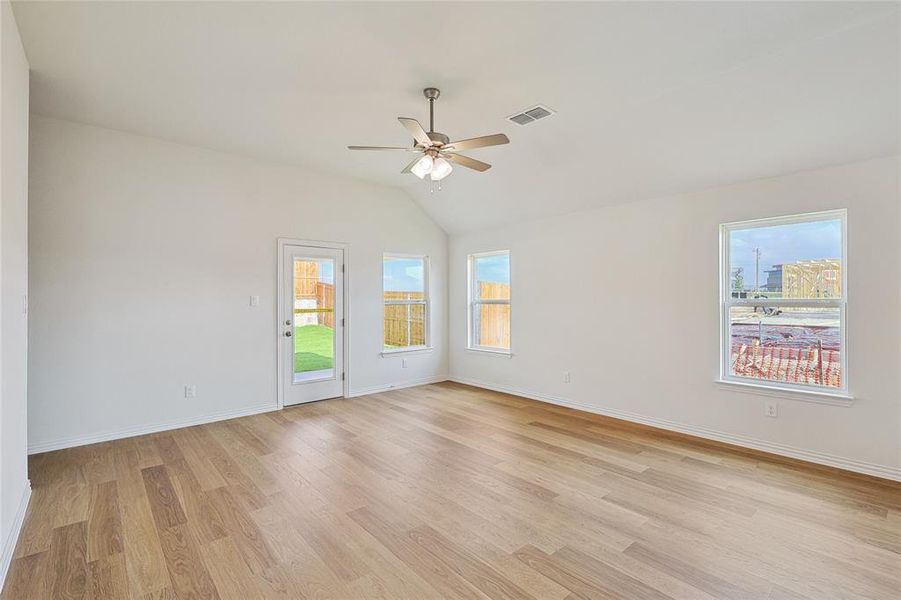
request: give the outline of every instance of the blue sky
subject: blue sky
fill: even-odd
[[[323,260],[319,262],[319,281],[326,283],[334,283],[334,266],[332,260]]]
[[[761,248],[760,267],[760,286],[766,283],[766,270],[777,264],[789,263],[801,260],[828,259],[841,259],[841,221],[837,219],[730,231],[730,274],[738,267],[744,267],[744,288],[753,289],[755,282],[755,263],[754,248]]]
[[[423,283],[423,272],[422,259],[413,258],[409,259],[403,259],[393,258],[384,262],[384,287],[385,291],[422,291],[424,286]]]
[[[481,257],[476,259],[476,279],[480,281],[503,283],[509,283],[510,279],[509,268],[509,255],[499,255],[495,256]]]
[[[421,291],[423,287],[423,271],[421,260],[414,258],[409,259],[393,258],[384,262],[384,290],[389,291]],[[476,262],[477,278],[482,281],[509,283],[509,257],[505,255],[478,258]]]

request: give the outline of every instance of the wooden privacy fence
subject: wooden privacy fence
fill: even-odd
[[[384,345],[389,346],[412,346],[425,345],[425,313],[424,296],[423,292],[399,292],[385,291],[384,296]],[[398,301],[410,300],[421,303],[415,304],[405,303],[393,304],[388,302],[400,302]]]
[[[319,312],[319,324],[327,327],[334,328],[334,285],[320,282],[317,282],[316,291],[317,308],[322,309],[329,309],[328,312]]]
[[[510,304],[479,304],[473,317],[477,321],[476,326],[478,330],[478,339],[473,341],[478,345],[490,347],[505,348],[510,348]],[[510,299],[510,286],[506,283],[479,281],[479,299]]]
[[[310,260],[296,260],[294,263],[294,295],[295,299],[316,297],[317,293],[317,285],[319,283],[318,262]]]
[[[510,304],[480,304],[479,308],[478,321],[478,331],[479,339],[474,341],[481,346],[504,348],[510,348]]]
[[[756,341],[750,345],[744,344],[733,345],[731,351],[731,367],[733,375],[783,382],[824,385],[830,387],[841,387],[841,361],[839,351],[823,349],[821,345],[804,348],[762,346]]]
[[[319,262],[314,260],[295,260],[294,265],[294,298],[295,302],[294,315],[307,315],[300,323],[312,324],[310,315],[316,315],[316,324],[328,327],[334,328],[334,285],[320,281],[319,276]],[[308,302],[298,305],[297,300],[304,301],[316,300],[314,306],[310,306]]]

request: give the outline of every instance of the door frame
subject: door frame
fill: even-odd
[[[340,274],[343,280],[343,292],[342,296],[344,317],[344,325],[342,329],[343,352],[341,369],[344,374],[344,378],[342,382],[342,397],[349,398],[350,382],[350,340],[349,331],[351,319],[350,314],[350,268],[349,245],[344,243],[278,237],[277,242],[277,286],[276,295],[275,334],[277,370],[277,409],[284,409],[284,379],[287,375],[284,371],[284,359],[285,345],[282,338],[281,318],[285,309],[286,284],[284,273],[284,248],[292,245],[341,250],[343,254],[344,271]],[[336,278],[340,275],[335,273]]]

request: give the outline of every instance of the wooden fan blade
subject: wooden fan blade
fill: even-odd
[[[415,148],[407,147],[389,147],[367,146],[347,146],[348,149],[353,150],[360,150],[383,151],[419,151]]]
[[[401,172],[403,174],[410,173],[412,169],[415,165],[422,157],[423,156],[418,156],[412,160]]]
[[[458,154],[448,153],[446,154],[442,153],[447,159],[461,166],[476,170],[476,171],[483,172],[491,168],[490,164]]]
[[[456,141],[451,142],[442,148],[443,149],[456,151],[473,149],[483,147],[506,144],[511,140],[504,134],[494,134],[492,135],[484,136]]]
[[[432,146],[432,141],[417,120],[410,118],[402,117],[398,117],[398,121],[404,126],[417,142],[427,147]]]

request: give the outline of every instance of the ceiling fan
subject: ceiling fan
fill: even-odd
[[[398,117],[399,122],[412,134],[414,139],[412,147],[348,146],[349,150],[388,150],[414,152],[419,155],[403,169],[401,173],[412,173],[421,179],[428,175],[432,181],[440,181],[453,171],[452,163],[482,172],[490,168],[490,164],[457,153],[457,151],[466,150],[509,143],[509,138],[502,133],[451,142],[449,137],[443,133],[434,131],[434,102],[440,95],[440,89],[430,87],[423,90],[424,96],[429,100],[429,122],[430,128],[427,133],[416,119],[405,117]]]

